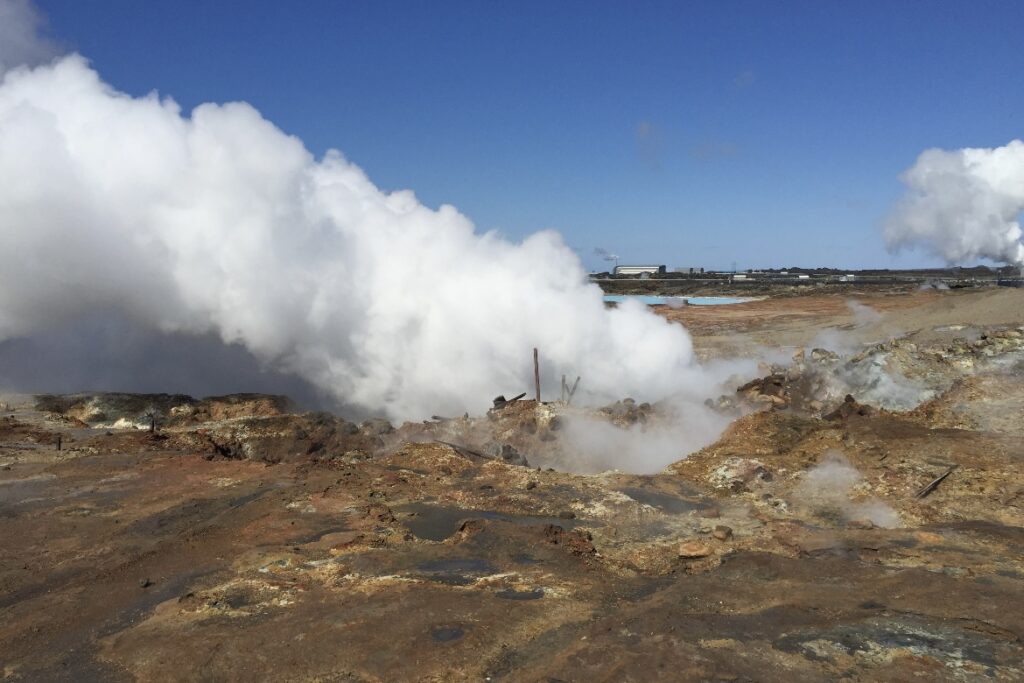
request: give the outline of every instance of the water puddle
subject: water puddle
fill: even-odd
[[[479,577],[497,573],[498,569],[485,560],[472,558],[449,558],[425,563],[418,566],[417,570],[423,573],[427,579],[448,585],[467,585],[472,583]]]
[[[493,511],[469,509],[423,503],[410,503],[393,508],[398,512],[407,513],[401,520],[411,533],[422,540],[442,541],[453,535],[465,521],[473,519],[494,520],[525,525],[544,525],[551,524],[570,529],[579,524],[581,520],[569,520],[556,517],[505,514]]]
[[[457,626],[452,626],[450,627],[437,627],[431,630],[431,635],[434,640],[440,642],[451,642],[461,639],[465,634],[464,628]]]
[[[538,589],[519,591],[511,589],[503,590],[496,593],[497,597],[509,600],[524,601],[541,599],[544,595],[543,589]]]
[[[319,541],[325,536],[336,533],[351,531],[350,527],[335,525],[289,538],[288,543],[295,545],[302,545],[314,543]]]
[[[678,496],[654,489],[635,487],[623,487],[618,490],[634,500],[643,504],[648,505],[669,514],[682,514],[697,510],[702,510],[709,507],[707,502],[688,500]]]

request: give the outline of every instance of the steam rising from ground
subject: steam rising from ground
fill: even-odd
[[[645,474],[657,473],[670,464],[713,442],[729,424],[730,418],[706,408],[694,406],[691,410],[662,425],[648,426],[639,424],[623,428],[596,417],[574,416],[567,419],[564,436],[566,454],[558,464],[560,468],[575,472],[592,473],[615,469],[627,472]]]
[[[870,521],[876,526],[887,528],[899,527],[901,523],[897,512],[878,498],[857,498],[857,488],[863,481],[863,477],[844,455],[836,451],[829,451],[816,466],[806,472],[802,481],[795,491],[795,503],[811,509],[827,517],[837,517],[842,521]]]
[[[853,332],[878,325],[884,318],[881,313],[867,305],[853,299],[848,299],[845,303],[851,315],[852,323],[843,328],[833,327],[827,327],[818,332],[810,344],[811,348],[822,348],[833,352],[841,356],[851,355],[862,348],[863,344]]]
[[[563,438],[569,445],[569,451],[559,466],[570,471],[588,473],[615,469],[639,473],[653,473],[707,444],[699,440],[688,439],[703,431],[704,423],[696,425],[700,430],[687,429],[683,424],[669,424],[662,428],[649,428],[645,425],[638,424],[623,428],[597,417],[579,416],[566,418]],[[729,421],[721,418],[726,423],[719,426],[715,432],[719,434]],[[720,417],[711,411],[707,411],[710,417]]]
[[[891,249],[922,246],[951,264],[983,258],[1024,267],[1024,249],[1020,219],[1024,206],[1024,141],[1014,140],[1005,146],[993,149],[969,148],[952,151],[930,149],[921,154],[914,166],[902,176],[909,192],[885,225],[885,236]]]
[[[556,387],[559,375],[582,376],[581,395],[596,401],[629,395],[648,401],[670,396],[701,400],[712,391],[684,330],[631,301],[608,311],[577,258],[556,232],[541,232],[516,245],[493,233],[477,234],[469,220],[452,207],[425,208],[410,191],[383,192],[336,150],[316,160],[299,140],[282,132],[246,103],[202,104],[185,117],[175,102],[152,95],[134,99],[105,84],[81,56],[71,55],[44,66],[8,70],[0,87],[0,340],[36,335],[92,313],[112,314],[165,334],[217,335],[225,344],[241,344],[267,367],[303,377],[339,402],[398,418],[479,411],[496,393],[515,394],[532,385],[532,347],[541,348],[545,387]]]
[[[664,414],[651,423],[637,423],[627,427],[619,427],[602,417],[583,414],[565,413],[560,456],[556,464],[558,468],[581,473],[594,473],[615,469],[632,473],[651,474],[659,472],[667,466],[714,442],[733,419],[704,405],[685,404],[677,405],[663,403],[658,407]]]
[[[824,357],[822,365],[813,361],[802,370],[815,378],[818,398],[834,402],[848,394],[853,395],[858,401],[889,410],[909,410],[934,397],[935,393],[921,382],[908,377],[893,360],[888,352],[878,350],[863,354],[865,347],[863,336],[866,332],[873,334],[884,328],[886,318],[881,313],[867,305],[852,299],[845,302],[852,316],[851,325],[825,328],[814,337],[812,347],[829,351],[839,356],[833,361]],[[892,333],[884,333],[887,338]]]

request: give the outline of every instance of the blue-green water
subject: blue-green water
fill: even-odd
[[[655,306],[660,305],[686,304],[691,305],[722,305],[742,303],[752,300],[747,298],[718,296],[692,297],[672,297],[653,295],[604,295],[604,303],[621,303],[627,300],[635,300],[647,305]]]

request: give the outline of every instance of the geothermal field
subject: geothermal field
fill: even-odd
[[[0,659],[6,680],[637,681],[1021,680],[1024,625],[1024,421],[1024,289],[992,288],[845,287],[784,291],[738,304],[657,309],[663,318],[686,325],[701,366],[712,368],[722,389],[694,414],[690,400],[582,402],[585,373],[571,402],[559,384],[543,386],[540,404],[530,383],[502,386],[504,399],[478,393],[465,398],[476,410],[412,421],[375,418],[353,421],[325,412],[300,412],[282,395],[237,395],[203,398],[158,394],[4,395],[0,400],[0,529],[5,542],[0,567]]]
[[[0,0],[0,682],[635,682],[1024,681],[1024,141],[1020,137],[1020,9],[1015,3],[855,3],[95,2]]]

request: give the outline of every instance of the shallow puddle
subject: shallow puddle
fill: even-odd
[[[464,636],[465,632],[463,628],[456,626],[452,627],[438,627],[431,630],[431,635],[433,639],[439,642],[450,642],[460,639]]]
[[[423,563],[417,567],[417,571],[424,573],[429,580],[449,585],[467,585],[474,582],[479,577],[496,573],[498,569],[485,560],[473,558],[449,558]]]
[[[544,595],[543,589],[537,589],[522,591],[509,589],[507,590],[503,590],[496,593],[497,597],[509,600],[524,601],[541,599]]]
[[[654,489],[635,487],[625,487],[618,490],[638,502],[655,508],[670,514],[681,514],[697,510],[702,510],[709,507],[708,503],[701,501],[689,500],[678,496]]]
[[[422,503],[411,503],[394,507],[397,512],[408,513],[401,520],[413,535],[423,540],[442,541],[454,534],[465,521],[473,519],[495,520],[525,525],[545,525],[552,524],[568,529],[574,528],[580,521],[544,516],[512,515],[492,511],[468,509]]]

